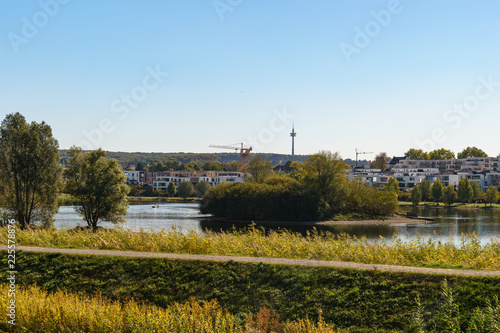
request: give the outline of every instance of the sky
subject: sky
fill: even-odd
[[[500,116],[500,1],[454,0],[389,1],[367,0],[302,0],[151,0],[145,1],[109,0],[105,1],[47,0],[32,1],[0,0],[0,117],[19,111],[29,121],[48,122],[62,150],[75,145],[87,149],[102,148],[109,151],[148,152],[229,152],[209,145],[230,145],[242,142],[257,152],[290,154],[291,150],[290,130],[295,126],[295,154],[311,154],[323,150],[338,152],[345,158],[355,158],[355,150],[373,153],[361,156],[371,160],[377,153],[385,152],[390,156],[401,156],[410,148],[431,150],[442,147],[457,152],[469,146],[479,147],[492,157],[500,154],[497,138]]]

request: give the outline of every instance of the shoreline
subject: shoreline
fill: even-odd
[[[388,225],[403,224],[410,225],[435,223],[435,221],[430,220],[427,218],[411,218],[399,215],[395,215],[386,219],[372,220],[350,220],[328,221],[264,221],[242,220],[231,220],[226,218],[216,217],[208,217],[209,220],[216,222],[220,222],[229,224],[246,225],[254,224],[258,226],[324,226],[347,225]]]

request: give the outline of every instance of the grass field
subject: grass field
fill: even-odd
[[[18,287],[28,288],[35,284],[45,292],[55,292],[61,291],[79,294],[80,300],[90,298],[98,291],[106,300],[126,302],[132,299],[139,304],[143,302],[166,309],[172,308],[173,303],[194,305],[193,301],[201,305],[216,299],[221,309],[211,308],[222,316],[226,308],[240,328],[249,322],[249,317],[258,313],[265,307],[279,315],[282,322],[309,319],[311,323],[319,323],[321,315],[325,322],[353,332],[412,332],[411,328],[416,313],[421,313],[423,321],[430,322],[434,315],[439,313],[442,303],[450,303],[443,297],[442,288],[444,277],[439,275],[383,272],[379,271],[247,263],[186,260],[169,260],[158,258],[134,258],[103,256],[36,253],[17,251],[16,256],[16,269],[19,273]],[[486,309],[489,300],[494,301],[495,295],[500,295],[500,278],[448,276],[447,283],[453,293],[453,310],[459,324],[465,332],[477,309]],[[47,312],[52,309],[52,316],[37,316],[36,308],[42,306],[24,301],[35,325],[44,321],[57,323],[60,317],[60,304],[76,304],[72,307],[64,305],[69,311],[68,316],[74,319],[76,311],[85,311],[78,304],[78,298],[71,301],[48,299]],[[0,272],[5,274],[7,269],[7,252],[2,250]],[[116,314],[117,323],[126,323],[126,314]],[[95,321],[99,320],[100,310],[91,313]],[[136,312],[139,321],[145,317]],[[417,297],[422,305],[419,312]],[[81,318],[85,322],[87,317],[82,313]],[[0,296],[5,298],[8,293],[4,292]],[[188,316],[189,307],[183,310]],[[37,296],[31,299],[43,299]]]

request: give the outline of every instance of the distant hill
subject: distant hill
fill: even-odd
[[[156,162],[164,162],[170,160],[176,160],[182,163],[196,162],[200,165],[207,161],[224,163],[234,161],[240,161],[240,155],[237,153],[186,153],[182,152],[174,153],[154,153],[132,152],[113,152],[107,151],[107,157],[116,159],[120,164],[125,163],[142,163],[153,164]],[[263,158],[270,160],[274,165],[283,164],[290,160],[300,162],[307,159],[308,155],[293,155],[265,153],[266,154],[250,154],[250,156],[258,155]],[[68,150],[60,150],[59,153],[61,159],[69,159]]]

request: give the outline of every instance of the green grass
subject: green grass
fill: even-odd
[[[252,228],[244,231],[213,232],[207,231],[207,235],[201,235],[193,231],[184,233],[177,229],[154,232],[135,232],[117,228],[101,230],[95,233],[89,230],[85,231],[58,230],[50,229],[17,230],[16,235],[17,245],[69,248],[100,249],[193,254],[226,255],[340,261],[347,261],[372,264],[380,264],[468,269],[500,270],[500,239],[494,239],[488,244],[481,246],[479,238],[474,234],[462,237],[458,246],[451,240],[445,242],[437,241],[432,238],[417,238],[408,243],[397,237],[389,243],[384,240],[370,241],[364,237],[359,239],[330,233],[310,233],[306,236],[281,230],[265,232],[261,229]],[[3,226],[0,230],[1,243],[6,245],[7,235],[7,228]]]
[[[172,260],[157,258],[129,258],[121,257],[38,253],[17,251],[16,269],[19,273],[18,286],[25,287],[36,284],[45,291],[54,292],[60,290],[77,293],[83,297],[89,297],[99,291],[103,297],[112,301],[133,299],[137,302],[146,302],[166,309],[175,302],[182,304],[194,301],[200,304],[216,299],[219,305],[242,321],[247,321],[250,314],[259,312],[264,307],[277,312],[283,321],[309,318],[313,322],[318,322],[320,311],[325,321],[343,329],[349,328],[351,332],[406,332],[416,308],[415,298],[419,295],[424,313],[434,311],[441,294],[443,276],[427,274],[393,273],[370,270],[359,270],[318,267],[184,260]],[[465,328],[475,308],[485,306],[487,300],[500,293],[500,278],[450,276],[447,283],[455,291],[455,301],[461,312],[460,322]],[[5,274],[7,270],[7,251],[2,251],[0,272]]]

